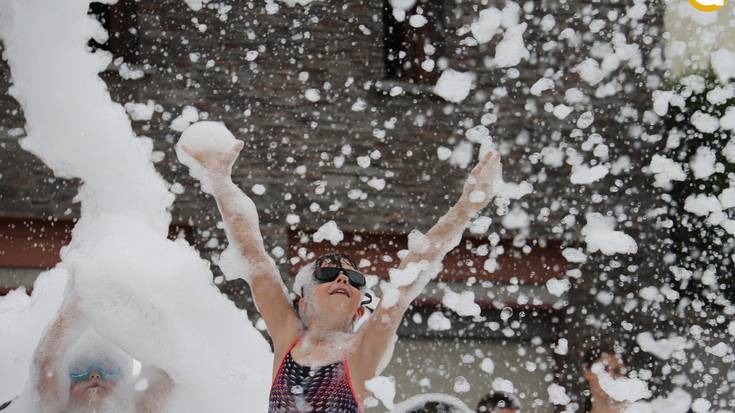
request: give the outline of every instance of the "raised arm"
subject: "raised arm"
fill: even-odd
[[[60,364],[60,358],[66,350],[81,335],[81,327],[78,322],[79,312],[77,298],[71,295],[67,288],[67,294],[56,318],[39,342],[33,358],[32,382],[44,412],[60,412],[62,407],[58,404],[66,398],[60,388],[59,374],[62,374],[62,368]]]
[[[255,204],[231,179],[231,166],[244,144],[238,140],[236,145],[229,152],[219,154],[198,152],[190,148],[179,146],[182,150],[201,164],[206,170],[207,179],[225,225],[228,240],[247,262],[249,268],[243,268],[243,272],[249,272],[245,278],[249,284],[257,307],[266,323],[267,330],[273,341],[276,356],[285,350],[300,333],[301,323],[288,297],[287,290],[273,261],[266,252],[259,227],[258,216]]]
[[[399,269],[404,271],[410,281],[397,288],[397,299],[383,299],[374,313],[359,331],[360,341],[352,362],[355,366],[353,370],[365,371],[363,379],[373,378],[384,366],[379,365],[386,351],[391,351],[396,331],[409,305],[421,292],[438,271],[445,255],[460,243],[463,232],[472,218],[489,203],[493,195],[493,183],[501,177],[502,169],[499,153],[491,151],[475,166],[465,182],[462,194],[454,206],[423,236],[415,232],[408,237],[416,239],[406,255],[400,262]]]
[[[136,401],[136,413],[157,413],[162,411],[169,396],[174,387],[174,381],[162,370],[154,368],[150,368],[145,373],[148,385],[143,391],[144,393]]]

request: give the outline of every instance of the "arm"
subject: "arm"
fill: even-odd
[[[410,250],[400,263],[399,269],[404,270],[414,268],[420,271],[413,281],[398,288],[398,300],[387,306],[382,303],[359,331],[360,336],[357,350],[351,361],[354,365],[352,370],[363,372],[361,378],[368,379],[377,375],[383,366],[379,366],[385,352],[390,351],[394,342],[394,336],[409,305],[421,292],[438,271],[443,257],[460,242],[463,233],[473,216],[483,209],[493,197],[493,182],[501,176],[500,155],[496,152],[490,152],[474,168],[464,185],[463,192],[458,201],[426,234],[420,249]],[[415,233],[411,236],[421,235]]]
[[[144,391],[143,395],[136,401],[136,413],[155,413],[163,411],[166,402],[174,386],[173,380],[163,371],[159,369],[151,369],[147,376],[148,382],[148,386]]]
[[[275,356],[286,351],[293,340],[300,334],[301,322],[290,302],[287,291],[275,264],[266,252],[260,231],[256,207],[252,200],[232,181],[230,167],[244,144],[239,140],[236,146],[224,154],[200,153],[185,147],[180,148],[195,159],[206,169],[214,197],[224,222],[228,239],[247,262],[249,275],[246,279],[251,288],[255,303],[265,321],[268,332],[273,340]]]
[[[60,410],[59,403],[67,399],[59,387],[59,374],[62,374],[59,357],[79,336],[81,332],[78,323],[79,313],[76,297],[70,296],[67,288],[67,295],[56,318],[39,342],[33,357],[33,373],[32,377],[34,389],[45,411],[55,412]]]

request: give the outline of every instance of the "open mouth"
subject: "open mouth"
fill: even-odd
[[[335,287],[330,293],[330,295],[341,294],[345,295],[346,297],[350,297],[350,294],[348,290],[344,287],[338,286],[339,287]]]

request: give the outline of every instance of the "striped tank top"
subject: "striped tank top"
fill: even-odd
[[[271,388],[269,400],[269,413],[300,413],[304,412],[317,413],[356,413],[363,412],[359,397],[352,385],[349,368],[346,360],[315,368],[300,365],[292,357],[291,351],[299,343],[299,338],[291,346],[287,354],[282,361]]]

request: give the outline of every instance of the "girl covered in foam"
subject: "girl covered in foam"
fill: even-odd
[[[165,372],[154,367],[146,367],[144,372],[134,368],[133,358],[115,345],[103,338],[90,328],[79,305],[78,298],[71,288],[67,288],[63,303],[56,318],[41,339],[34,355],[32,375],[32,400],[19,400],[18,411],[32,411],[42,413],[152,413],[161,412],[174,386],[173,382]],[[33,407],[21,407],[24,403]]]
[[[227,278],[243,278],[249,283],[256,305],[264,320],[274,348],[273,380],[269,404],[269,412],[362,412],[361,401],[372,394],[366,382],[380,374],[390,358],[400,322],[409,305],[440,270],[443,257],[458,244],[470,220],[488,204],[493,195],[493,189],[501,174],[500,156],[495,150],[481,150],[481,159],[465,182],[462,194],[457,202],[425,235],[415,230],[409,236],[409,250],[401,255],[400,266],[390,272],[390,282],[383,290],[383,296],[374,313],[356,329],[354,324],[364,313],[366,281],[350,257],[336,253],[321,257],[302,269],[296,279],[294,291],[298,297],[298,305],[294,308],[277,268],[264,247],[255,204],[231,180],[231,167],[244,144],[232,135],[223,124],[215,122],[201,122],[193,125],[183,133],[177,145],[177,153],[181,162],[189,167],[191,175],[200,180],[204,191],[214,196],[225,224],[226,233],[230,244],[222,256],[220,264]]]

